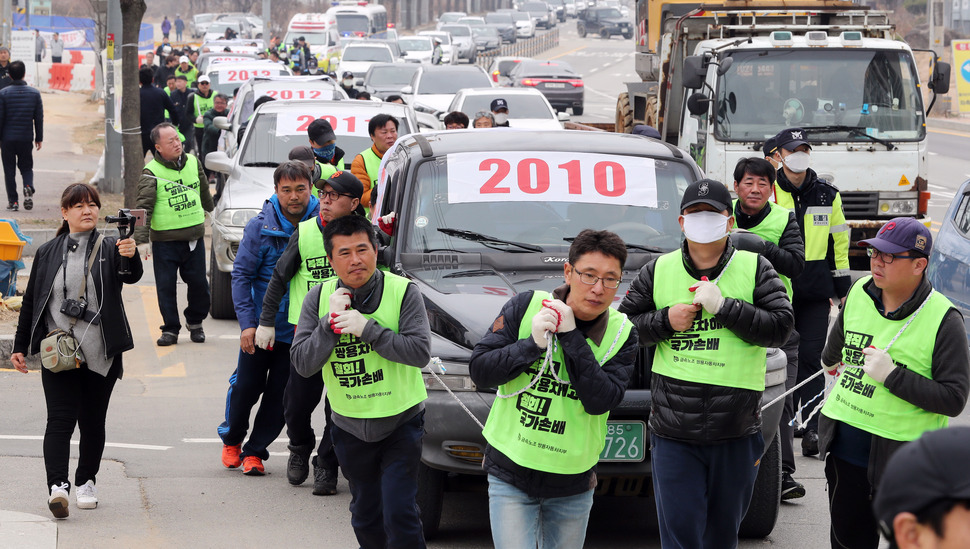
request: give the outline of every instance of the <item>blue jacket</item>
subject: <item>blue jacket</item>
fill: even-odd
[[[242,240],[235,257],[231,284],[234,307],[241,330],[257,327],[266,288],[272,276],[276,264],[296,227],[287,220],[281,211],[277,196],[273,194],[264,204],[262,211],[247,223]],[[289,301],[287,293],[282,300],[276,316],[276,329],[275,340],[279,342],[291,343],[295,326],[287,322]],[[317,216],[319,212],[319,200],[312,195],[306,212],[301,221]]]
[[[25,81],[17,80],[0,90],[0,124],[2,128],[0,135],[0,140],[4,141],[43,142],[43,107],[40,92],[36,89],[27,85]]]

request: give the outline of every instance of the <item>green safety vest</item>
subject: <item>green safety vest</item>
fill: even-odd
[[[881,383],[871,378],[860,368],[845,368],[820,412],[830,418],[884,438],[899,441],[915,441],[923,432],[948,427],[948,416],[927,411],[893,394]],[[894,320],[888,319],[881,315],[863,287],[872,277],[868,276],[858,281],[849,292],[843,311],[843,362],[847,365],[861,366],[864,362],[863,350],[870,345],[884,349],[911,317]],[[932,365],[933,343],[945,315],[954,305],[939,292],[933,292],[928,301],[888,351],[897,365],[926,378],[932,378]]]
[[[324,163],[317,160],[316,163],[321,169],[320,182],[330,178],[335,172],[344,170],[344,163],[342,158],[336,166],[329,163]],[[311,186],[311,191],[319,200],[320,196],[320,188],[319,190],[315,184]]]
[[[559,474],[575,474],[585,472],[595,465],[604,447],[608,413],[591,415],[586,412],[575,391],[570,385],[559,383],[547,369],[540,380],[529,390],[510,398],[497,397],[489,413],[483,433],[488,443],[518,464],[535,470]],[[596,360],[602,364],[616,355],[629,336],[633,325],[624,314],[609,307],[608,325],[600,346],[586,338]],[[499,393],[509,395],[529,385],[541,367],[544,359],[544,353],[527,370],[499,387]],[[547,292],[535,291],[520,325],[518,337],[524,339],[531,337],[531,320],[541,309],[543,299],[553,299]],[[561,345],[553,355],[551,366],[562,381],[569,381]]]
[[[201,203],[197,158],[191,154],[186,154],[186,160],[181,172],[168,168],[154,159],[144,167],[156,178],[156,201],[152,212],[150,226],[152,230],[158,231],[179,229],[203,224],[205,220],[205,213]]]
[[[298,270],[289,282],[289,300],[288,321],[295,326],[298,322],[303,300],[310,289],[327,279],[335,276],[327,257],[324,245],[322,231],[318,225],[318,216],[299,222],[298,250],[299,248],[300,265]]]
[[[757,225],[748,230],[760,237],[777,245],[779,244],[782,235],[787,225],[789,217],[789,211],[785,208],[769,201],[767,204],[770,210],[769,214]],[[786,276],[778,273],[778,277],[780,278],[784,285],[790,301],[793,295],[791,280]],[[732,211],[736,210],[737,199],[735,199]]]
[[[188,71],[182,71],[180,66],[177,66],[174,72],[175,76],[184,75],[187,79],[188,85],[190,86],[197,81],[198,73],[198,69],[191,65]]]
[[[381,356],[375,352],[370,344],[351,334],[345,333],[339,335],[339,341],[322,368],[324,381],[332,409],[338,414],[353,418],[380,418],[396,415],[427,399],[427,394],[420,368],[392,361]],[[398,333],[402,302],[409,282],[406,278],[385,272],[380,305],[375,312],[362,316],[374,320],[381,326]],[[319,311],[320,319],[329,314],[329,297],[336,289],[338,279],[334,278],[323,283],[320,294]]]
[[[701,309],[690,330],[675,333],[671,338],[657,343],[652,371],[679,380],[758,391],[765,390],[766,348],[747,343],[719,323],[716,317]],[[658,257],[655,268],[653,296],[658,310],[678,304],[691,304],[695,294],[688,289],[699,281],[689,274],[683,264],[682,252],[678,250]],[[733,259],[723,272],[717,284],[723,297],[752,302],[758,261],[758,254],[735,249]]]
[[[213,108],[214,104],[215,93],[210,91],[210,96],[207,98],[195,93],[194,105],[195,115],[194,119],[204,115],[209,110]],[[194,122],[194,128],[204,128],[204,123]]]
[[[845,222],[840,193],[836,195],[833,204],[808,206],[805,212],[803,221],[805,246],[805,262],[826,260],[828,248],[829,234],[833,239],[835,269],[833,276],[847,275],[849,268],[848,256],[849,238],[849,229]],[[795,210],[794,198],[776,182],[774,186],[774,193],[777,204],[791,211]]]
[[[377,156],[372,147],[360,153],[364,160],[365,168],[366,171],[370,180],[370,189],[376,188],[379,177],[381,158]],[[370,204],[363,204],[367,217],[370,218]],[[364,189],[365,193],[369,189]]]

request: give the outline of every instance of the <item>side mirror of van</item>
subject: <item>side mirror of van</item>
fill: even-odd
[[[933,71],[928,86],[932,91],[938,95],[946,94],[949,90],[950,84],[951,65],[948,63],[938,61],[934,63]]]
[[[684,87],[691,89],[699,89],[703,87],[706,76],[706,69],[708,62],[708,57],[700,55],[689,56],[684,60],[682,80]]]
[[[703,92],[696,92],[690,96],[687,101],[687,108],[691,115],[698,116],[706,114],[708,111],[711,100]]]

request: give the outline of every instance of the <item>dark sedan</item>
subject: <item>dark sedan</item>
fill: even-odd
[[[388,95],[400,94],[402,89],[409,84],[413,76],[418,69],[420,65],[411,63],[378,63],[371,66],[362,79],[357,79],[356,86],[369,92],[373,96],[384,100]]]
[[[577,116],[582,115],[584,110],[584,84],[581,76],[577,73],[566,63],[554,61],[523,61],[513,68],[509,75],[512,87],[534,87],[544,94],[551,105],[558,111],[564,111],[571,108],[573,114]]]
[[[950,299],[963,315],[968,337],[970,337],[970,180],[964,182],[954,197],[943,220],[938,234],[934,237],[933,246],[927,270],[927,275],[934,288]]]
[[[485,15],[485,20],[488,25],[496,28],[504,42],[512,43],[516,43],[516,24],[510,13],[489,13]]]

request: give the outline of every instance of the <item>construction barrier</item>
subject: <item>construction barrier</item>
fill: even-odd
[[[487,70],[491,64],[493,59],[497,57],[506,57],[510,56],[535,58],[541,53],[559,46],[559,26],[539,33],[531,39],[519,39],[513,44],[505,44],[499,48],[478,53],[476,63]]]
[[[65,91],[93,91],[95,87],[95,66],[91,64],[47,63],[36,63],[37,88],[42,91],[50,91],[54,90]]]

